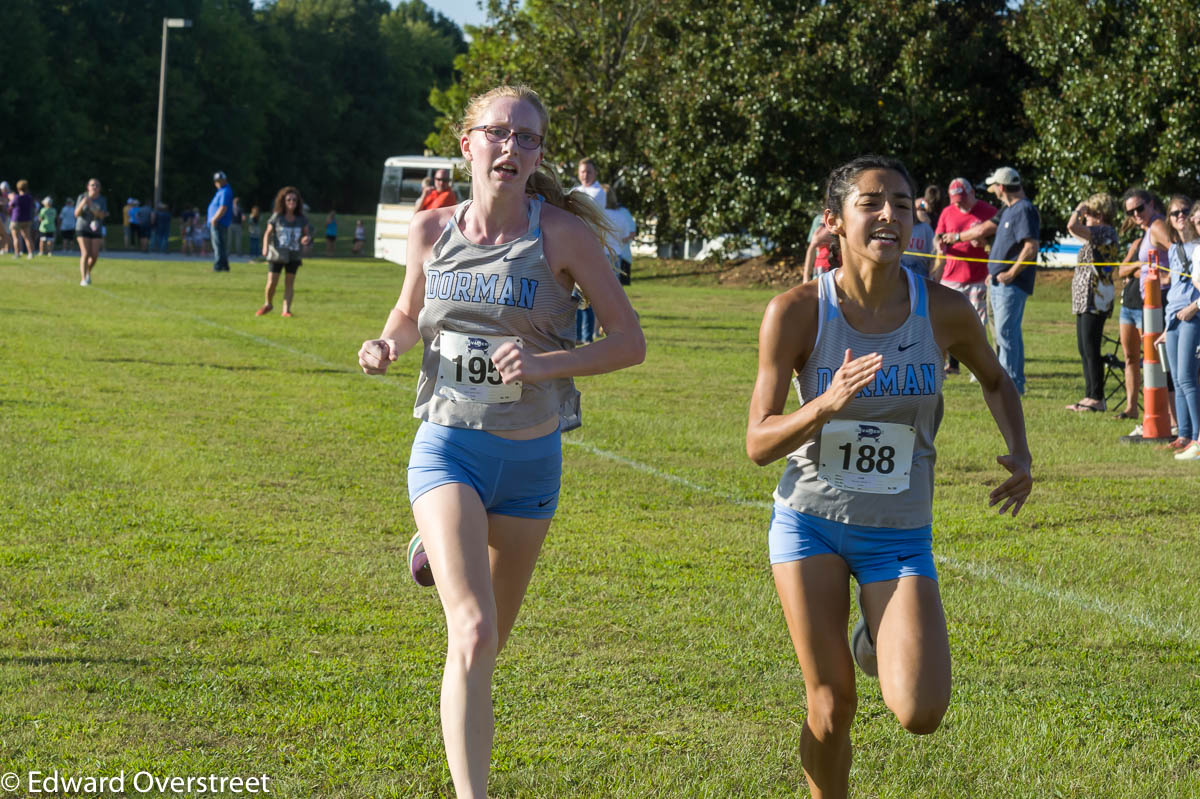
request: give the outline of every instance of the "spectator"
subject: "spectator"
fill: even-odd
[[[131,221],[133,225],[135,237],[140,244],[143,252],[149,252],[151,243],[152,225],[152,210],[149,204],[139,204],[131,211]]]
[[[259,206],[253,205],[248,216],[246,224],[250,253],[252,259],[257,259],[261,249],[261,214]]]
[[[240,198],[234,197],[232,201],[232,209],[231,222],[229,228],[229,251],[239,255],[243,254],[242,241],[244,214],[241,204]]]
[[[1099,192],[1078,205],[1069,218],[1067,228],[1070,233],[1085,242],[1079,253],[1072,283],[1072,312],[1076,315],[1077,345],[1082,360],[1085,383],[1085,397],[1066,409],[1078,412],[1098,412],[1106,410],[1104,386],[1105,372],[1100,350],[1105,322],[1112,312],[1114,297],[1112,267],[1095,265],[1115,263],[1119,256],[1119,242],[1116,230],[1112,226],[1116,212],[1116,203],[1110,195]]]
[[[626,286],[631,284],[631,271],[632,259],[631,244],[637,229],[636,224],[631,214],[620,202],[614,188],[610,186],[603,186],[607,204],[605,212],[613,231],[608,236],[608,243],[613,253],[610,257],[614,260],[614,270],[617,274],[619,283]]]
[[[810,232],[808,249],[806,253],[802,277],[803,281],[807,282],[814,277],[814,270],[817,276],[837,267],[840,262],[837,238],[824,223],[823,215],[818,215]]]
[[[286,186],[277,193],[274,203],[274,211],[267,224],[261,253],[268,261],[268,274],[265,292],[265,304],[256,311],[256,316],[265,315],[273,309],[273,299],[278,283],[280,273],[286,271],[282,317],[292,317],[291,311],[296,273],[302,262],[301,254],[304,243],[311,240],[311,229],[307,218],[301,210],[303,203],[299,190],[291,186]]]
[[[1125,378],[1126,400],[1125,407],[1116,418],[1138,419],[1138,399],[1141,387],[1142,329],[1142,308],[1145,282],[1149,274],[1147,263],[1152,254],[1164,264],[1170,244],[1170,235],[1162,215],[1158,212],[1156,199],[1145,189],[1131,188],[1122,197],[1127,226],[1141,230],[1142,234],[1131,245],[1117,274],[1124,279],[1119,331],[1125,362]]]
[[[338,231],[338,224],[335,211],[331,210],[326,218],[325,230],[326,246],[327,244],[326,253],[329,257],[335,254],[335,247]]]
[[[354,238],[352,249],[352,254],[358,256],[362,255],[365,242],[365,229],[363,221],[360,219],[356,221],[355,227]]]
[[[35,250],[31,233],[36,214],[37,202],[30,194],[28,181],[22,179],[17,182],[17,194],[15,199],[10,198],[10,214],[13,245],[14,253],[19,256],[19,244],[23,243],[29,259],[34,257]]]
[[[213,272],[230,272],[229,259],[229,241],[228,234],[232,219],[232,207],[233,191],[224,172],[218,171],[213,176],[216,191],[209,205],[206,220],[209,226],[214,258]]]
[[[153,214],[152,222],[153,232],[152,249],[156,252],[167,253],[171,229],[171,214],[168,204],[161,201]]]
[[[185,208],[180,215],[181,254],[186,255],[190,255],[194,254],[193,241],[193,231],[196,220],[193,210]]]
[[[197,255],[204,256],[208,255],[208,244],[212,237],[213,233],[209,226],[205,223],[201,221],[203,217],[202,218],[196,208],[196,212],[192,219],[191,238],[192,254]]]
[[[1033,291],[1036,275],[1034,263],[1040,241],[1040,216],[1036,208],[1026,196],[1019,173],[1011,167],[1002,167],[994,171],[984,182],[989,192],[999,199],[1002,207],[995,217],[959,234],[960,240],[977,241],[994,236],[988,263],[990,287],[989,292],[993,316],[993,330],[1000,360],[1022,396],[1026,392],[1025,359],[1022,325],[1026,301]]]
[[[598,181],[598,172],[594,161],[590,158],[584,158],[577,163],[577,174],[580,184],[571,190],[581,192],[593,200],[599,209],[604,209],[607,205],[604,188]]]
[[[63,201],[63,206],[59,214],[59,227],[63,240],[62,245],[62,249],[67,252],[70,248],[70,244],[76,244],[75,227],[74,202],[72,197],[65,197]]]
[[[941,191],[939,186],[933,184],[926,186],[923,196],[916,202],[914,217],[914,223],[921,222],[928,225],[932,228],[936,223],[944,206]]]
[[[41,207],[38,212],[38,227],[40,234],[40,254],[48,256],[52,254],[54,249],[56,228],[57,213],[53,206],[53,199],[47,195],[41,202]]]
[[[107,199],[100,194],[101,185],[98,179],[89,179],[86,191],[77,198],[74,206],[76,239],[80,250],[80,258],[81,286],[90,286],[92,272],[98,259],[104,232],[104,220],[108,213]]]
[[[11,249],[15,254],[15,249],[9,228],[10,220],[10,203],[11,185],[6,181],[0,181],[0,254],[7,252]]]
[[[453,206],[458,203],[458,197],[451,183],[449,171],[445,169],[440,169],[435,171],[431,190],[423,193],[417,207],[417,211]]]
[[[1200,364],[1196,352],[1200,342],[1200,318],[1196,315],[1200,306],[1200,284],[1194,266],[1198,259],[1196,230],[1188,218],[1192,207],[1191,199],[1183,195],[1174,195],[1169,199],[1168,210],[1171,244],[1168,255],[1171,283],[1166,299],[1164,313],[1165,332],[1157,339],[1156,344],[1165,344],[1169,372],[1174,382],[1174,406],[1178,436],[1167,446],[1177,451],[1176,460],[1194,460],[1200,458],[1200,393],[1197,386],[1197,374]]]
[[[918,255],[902,255],[900,260],[901,265],[920,277],[928,278],[934,266],[934,230],[930,222],[919,220],[920,214],[914,220],[911,236],[906,251],[912,253],[922,253]],[[923,218],[928,219],[930,214],[926,213]]]
[[[132,211],[137,202],[135,198],[128,198],[122,209],[123,241],[124,249],[129,249],[133,242],[132,215]]]
[[[972,185],[964,178],[960,177],[951,181],[948,187],[949,204],[939,213],[935,234],[937,241],[939,256],[930,277],[964,294],[976,312],[982,325],[987,329],[987,251],[977,244],[962,241],[961,233],[996,216],[996,208],[985,201],[977,199]],[[959,374],[959,364],[953,355],[949,355],[946,374]]]

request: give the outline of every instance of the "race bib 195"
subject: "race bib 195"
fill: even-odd
[[[519,380],[509,384],[504,384],[500,373],[491,359],[492,354],[504,343],[513,342],[519,346],[523,343],[519,336],[489,336],[465,334],[449,331],[441,331],[439,335],[440,362],[434,392],[437,396],[456,401],[470,401],[490,404],[513,402],[521,398],[522,384]]]
[[[836,488],[868,493],[895,494],[907,490],[909,486],[916,429],[909,425],[879,422],[866,422],[850,420],[831,420],[822,427],[818,476]]]

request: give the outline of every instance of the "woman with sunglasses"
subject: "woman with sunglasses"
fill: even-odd
[[[1156,205],[1155,197],[1145,189],[1131,188],[1121,197],[1128,226],[1141,229],[1143,233],[1131,246],[1122,264],[1118,269],[1118,276],[1125,280],[1122,295],[1119,330],[1125,361],[1125,383],[1126,397],[1125,408],[1115,416],[1119,419],[1138,419],[1138,396],[1141,388],[1142,326],[1142,305],[1145,282],[1150,274],[1148,264],[1152,252],[1160,263],[1166,263],[1166,255],[1171,242],[1166,224]],[[1162,271],[1159,279],[1168,274]]]
[[[423,421],[414,440],[408,471],[408,490],[419,534],[410,542],[410,569],[420,584],[435,584],[447,618],[448,647],[441,692],[442,731],[452,780],[459,799],[485,798],[494,727],[490,684],[498,655],[511,631],[558,502],[562,461],[560,431],[579,425],[578,393],[571,378],[608,372],[641,363],[646,348],[638,320],[609,266],[602,242],[607,225],[601,209],[564,192],[553,172],[543,165],[547,113],[537,94],[526,87],[501,86],[469,101],[459,133],[460,149],[471,170],[473,197],[457,206],[416,213],[409,228],[406,272],[402,292],[379,337],[363,343],[358,360],[367,374],[383,374],[394,360],[420,342],[423,348],[414,414]],[[608,335],[591,346],[575,350],[575,283],[589,296]]]
[[[1174,409],[1177,426],[1177,437],[1166,446],[1177,451],[1176,460],[1194,460],[1200,457],[1200,392],[1197,385],[1197,372],[1200,367],[1196,352],[1200,342],[1200,280],[1192,270],[1197,254],[1197,232],[1188,217],[1192,207],[1192,201],[1184,195],[1173,195],[1168,204],[1171,244],[1167,260],[1171,281],[1165,300],[1163,333],[1155,342],[1165,344],[1169,372],[1174,382]]]
[[[918,277],[900,264],[913,224],[913,185],[905,167],[895,159],[864,155],[830,173],[823,221],[839,239],[842,266],[772,299],[760,327],[757,379],[750,404],[745,450],[761,466],[786,457],[768,533],[770,563],[790,636],[803,673],[808,715],[801,732],[800,755],[813,799],[840,799],[847,796],[851,759],[850,731],[858,700],[853,662],[866,674],[877,677],[884,702],[907,731],[921,736],[936,731],[950,702],[951,672],[949,643],[932,550],[934,439],[943,414],[942,353],[949,350],[975,374],[1009,452],[996,459],[1011,474],[990,493],[990,504],[1016,515],[1033,487],[1020,396],[989,343],[974,309],[962,293]],[[847,645],[850,577],[858,583],[860,618]],[[795,383],[800,407],[788,412],[788,393]]]

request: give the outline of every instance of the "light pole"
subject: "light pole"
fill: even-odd
[[[160,85],[157,121],[156,146],[154,188],[154,195],[152,211],[156,212],[161,204],[162,190],[162,150],[164,119],[165,80],[167,61],[167,41],[169,28],[192,28],[192,21],[188,19],[163,17],[161,62],[160,67]]]

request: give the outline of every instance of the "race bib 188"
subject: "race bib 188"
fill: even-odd
[[[490,404],[513,402],[521,399],[522,383],[518,381],[505,385],[499,371],[491,359],[492,354],[504,343],[513,342],[519,346],[523,343],[520,337],[471,335],[442,330],[439,335],[440,363],[434,391],[435,395],[455,401],[472,401]]]
[[[824,425],[821,436],[818,476],[836,488],[868,493],[895,494],[907,490],[909,486],[916,429],[909,425],[879,422],[865,422],[850,420],[831,420]]]

